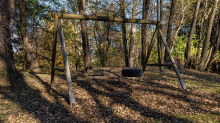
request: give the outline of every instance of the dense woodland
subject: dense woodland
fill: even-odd
[[[139,19],[156,20],[161,20],[162,24],[161,28],[163,32],[164,37],[168,43],[172,52],[173,57],[180,60],[184,63],[186,68],[195,69],[200,71],[219,72],[218,68],[220,64],[219,56],[220,26],[220,12],[219,10],[220,4],[218,0],[128,0],[111,0],[107,1],[97,0],[67,0],[59,1],[51,0],[47,1],[39,0],[4,0],[0,2],[0,69],[2,74],[9,75],[17,70],[30,71],[38,73],[50,73],[52,57],[53,39],[54,19],[51,15],[52,12],[79,14],[83,14],[90,15]],[[62,23],[70,67],[71,71],[85,70],[85,68],[106,67],[140,67],[144,62],[148,48],[156,26],[148,24],[122,23],[99,21],[66,19],[62,19]],[[157,36],[149,61],[150,63],[169,62],[169,58],[164,46],[161,42],[161,37]],[[60,43],[58,43],[57,50],[56,66],[63,68],[64,66]],[[162,66],[161,70],[165,69]]]

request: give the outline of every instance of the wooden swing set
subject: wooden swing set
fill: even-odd
[[[179,80],[181,86],[183,90],[186,90],[187,89],[181,76],[177,66],[173,57],[170,51],[170,49],[160,29],[159,29],[162,22],[160,21],[151,20],[137,19],[132,19],[118,18],[112,17],[98,16],[80,15],[76,14],[58,13],[52,13],[52,15],[54,18],[54,29],[52,58],[51,80],[51,87],[55,86],[54,85],[54,82],[55,70],[61,71],[66,73],[67,82],[68,86],[68,90],[71,108],[73,103],[76,105],[75,97],[74,94],[69,66],[66,50],[64,39],[64,37],[61,23],[61,19],[72,19],[89,20],[104,21],[113,22],[132,23],[148,24],[152,24],[156,25],[156,29],[151,40],[150,47],[149,45],[147,55],[145,59],[145,63],[143,65],[142,72],[144,73],[145,70],[147,65],[156,66],[173,66],[175,70],[177,76]],[[148,62],[149,57],[153,47],[155,40],[154,40],[158,32],[162,39],[163,44],[164,43],[166,51],[167,51],[171,60],[172,64],[160,64],[162,63],[154,64],[147,64]],[[60,40],[62,52],[64,63],[65,68],[64,69],[60,68],[55,68],[56,49],[57,39],[57,33],[59,33]],[[131,69],[126,71],[129,72],[135,72]],[[140,80],[142,79],[143,75],[141,75],[139,79]],[[159,48],[158,51],[159,53]]]

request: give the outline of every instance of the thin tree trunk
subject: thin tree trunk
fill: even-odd
[[[197,47],[197,51],[195,65],[195,67],[196,71],[199,67],[199,60],[200,48],[203,41],[203,38],[202,40],[204,29],[203,28],[204,24],[203,26],[204,22],[204,19],[207,17],[203,16],[201,20],[200,32],[199,37],[199,43]],[[203,12],[204,16],[207,10],[207,0],[205,0],[205,7]]]
[[[211,47],[206,60],[205,65],[206,67],[211,57],[211,52],[212,54],[213,47]]]
[[[171,53],[173,51],[175,43],[176,43],[176,39],[179,31],[182,27],[184,25],[180,25],[175,32],[173,39],[173,40],[170,46],[171,46],[170,51]]]
[[[165,63],[164,62],[164,44],[162,42],[162,38],[160,38],[160,48],[161,52],[160,50],[161,54],[161,64]],[[164,20],[163,19],[163,0],[160,0],[160,21]],[[161,72],[165,69],[163,68],[165,67],[161,66]],[[161,31],[163,31],[162,28],[162,24],[160,27]]]
[[[90,57],[91,55],[89,49],[89,45],[87,33],[87,28],[86,26],[87,24],[85,20],[80,20],[81,25],[82,41],[84,55],[85,67],[86,73],[88,68],[91,69],[92,69],[91,61]],[[85,0],[77,0],[78,2],[79,15],[80,14],[85,14]]]
[[[201,0],[198,0],[196,6],[195,12],[193,17],[193,21],[191,27],[191,29],[188,39],[185,55],[186,59],[185,57],[186,61],[185,59],[186,62],[185,65],[188,69],[191,65],[190,66],[191,61],[190,63],[191,57],[191,47],[192,43],[191,45],[193,35],[195,30],[196,22],[199,9]]]
[[[99,29],[98,31],[98,24],[96,21],[96,28],[97,26],[96,31],[98,35],[98,38],[95,39],[98,39],[98,49],[100,60],[102,65],[104,65],[104,59],[102,58],[103,56],[104,51],[103,42],[103,37],[102,39],[103,36],[100,31]],[[103,24],[103,27],[105,27],[105,21]],[[94,33],[95,37],[96,37],[96,36]]]
[[[9,0],[8,7],[10,20],[9,31],[9,36],[11,36],[12,32],[13,25],[14,25],[15,11],[15,1],[13,0]],[[10,47],[13,60],[14,63],[13,53],[13,49],[11,44],[10,42]]]
[[[218,0],[214,0],[214,1],[211,14],[208,24],[208,28],[206,38],[204,43],[202,52],[201,57],[201,61],[199,70],[202,71],[204,71],[205,67],[205,62],[206,58],[209,45],[211,34],[213,23],[214,18],[217,6]]]
[[[145,62],[146,54],[146,46],[147,48],[146,43],[146,37],[147,25],[146,24],[142,24],[141,28],[141,32],[142,44],[142,53],[141,57],[142,61],[141,59],[141,64],[142,66]],[[143,12],[142,19],[146,19],[147,21],[149,8],[150,2],[150,0],[143,0]]]
[[[135,58],[134,62],[136,63],[134,63],[135,67],[138,67],[138,63],[139,55],[139,50],[138,46],[139,48],[138,44],[140,40],[141,39],[138,39],[135,46],[136,46],[135,49],[136,49],[134,55],[135,53]]]
[[[9,4],[8,2],[9,6],[8,4],[9,8],[8,6],[9,11],[10,21],[9,31],[10,35],[11,35],[14,22],[15,14],[15,1],[13,0],[9,0]]]
[[[107,46],[105,57],[105,61],[107,65],[108,59],[108,52],[111,45],[110,32],[109,28],[111,27],[111,23],[108,23],[107,26],[108,30],[107,31],[107,35],[106,39],[108,43]]]
[[[11,34],[10,25],[11,24],[10,21],[11,18],[9,14],[10,10],[9,9],[11,5],[10,6],[10,1],[6,0],[2,0],[0,4],[1,8],[0,6],[0,71],[4,71],[5,75],[8,76],[16,71],[16,68],[14,63],[13,58],[11,51],[13,49],[9,48],[11,47],[10,38]]]
[[[200,38],[199,39],[199,43],[197,49],[196,59],[195,64],[195,69],[197,70],[199,66],[198,64],[199,60],[200,48],[203,41],[202,42],[202,38]],[[201,35],[202,32],[202,30],[201,28],[200,33],[201,37],[202,37],[202,33]]]
[[[130,42],[129,51],[129,67],[132,68],[134,63],[134,47],[135,39],[136,27],[136,23],[132,23],[131,26]],[[138,0],[134,0],[133,2],[132,17],[134,19],[138,18],[137,17],[137,6]]]
[[[22,39],[21,38],[23,45],[23,51],[24,49],[26,59],[28,64],[28,69],[30,66],[30,70],[35,73],[40,73],[41,71],[34,51],[29,40],[29,36],[27,28],[27,17],[26,10],[27,12],[25,3],[24,1],[20,3],[19,10],[20,25],[20,29],[18,30],[20,30]]]
[[[125,23],[121,23],[122,31],[123,44],[124,52],[125,66],[128,67],[128,50],[127,45],[126,30],[126,24]],[[122,18],[125,18],[125,5],[124,0],[120,0],[120,13]]]
[[[171,8],[170,13],[169,22],[168,23],[167,36],[166,40],[169,47],[170,46],[170,42],[171,38],[169,37],[171,37],[172,29],[173,17],[175,12],[175,8],[176,0],[172,0]],[[168,62],[168,53],[169,52],[165,51],[164,61],[165,63]]]
[[[80,70],[80,55],[78,50],[79,50],[78,46],[77,45],[77,39],[75,39],[79,37],[75,36],[74,41],[75,41],[75,45],[76,59],[76,65],[75,63],[76,67],[76,72],[79,68]],[[74,14],[77,14],[78,8],[77,3],[74,4],[73,1],[69,0],[70,1],[72,6],[72,10],[74,11]],[[74,24],[74,33],[77,34],[78,33],[77,30],[77,19],[75,19],[73,20]]]
[[[216,42],[212,43],[214,48],[212,53],[211,56],[211,57],[206,68],[207,71],[209,71],[211,67],[213,62],[214,62],[216,57],[217,57],[219,47],[220,41],[220,11],[218,14],[217,28],[216,31],[216,36],[215,41]]]
[[[160,46],[161,42],[160,44],[161,39],[160,41],[160,35],[157,35],[157,44],[158,58],[158,63],[162,64],[161,63],[161,57],[160,52],[161,54]],[[160,20],[159,13],[159,0],[157,0],[157,10],[156,8],[157,14],[157,20],[159,21]],[[160,72],[161,70],[161,66],[159,66]]]

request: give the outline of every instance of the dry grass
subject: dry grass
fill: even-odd
[[[80,73],[73,73],[73,86],[77,103],[77,105],[72,108],[69,106],[68,91],[67,83],[64,74],[57,74],[55,78],[55,86],[52,90],[50,87],[50,74],[33,74],[25,72],[12,76],[8,81],[5,77],[0,76],[0,122],[72,122],[83,122],[87,121],[92,122],[213,122],[220,122],[220,76],[216,74],[204,73],[192,70],[188,70],[182,71],[182,76],[188,88],[187,92],[182,90],[174,71],[170,70],[166,70],[163,74],[160,73],[157,67],[148,67],[142,82],[137,82],[138,78],[125,78],[121,76],[121,68],[109,68],[104,71],[105,76],[97,76],[99,77],[90,76]]]

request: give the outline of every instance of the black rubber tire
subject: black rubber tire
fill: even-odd
[[[130,69],[122,69],[122,76],[127,77],[141,77],[143,74],[143,70],[141,69],[134,68]]]

